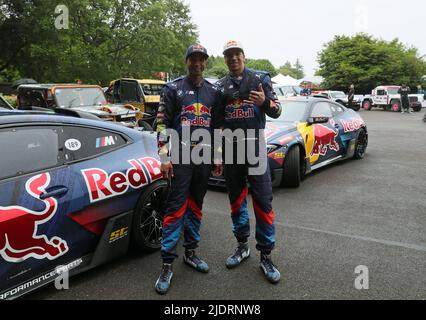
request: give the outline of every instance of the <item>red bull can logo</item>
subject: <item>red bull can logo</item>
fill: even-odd
[[[54,216],[58,207],[57,199],[51,197],[41,200],[40,197],[45,192],[45,188],[50,184],[50,177],[49,173],[45,173],[34,176],[27,181],[25,187],[28,194],[45,203],[45,209],[39,212],[19,206],[0,207],[0,255],[5,261],[16,263],[21,262],[29,258],[54,260],[66,253],[69,249],[66,241],[56,236],[49,239],[46,235],[42,235],[38,234],[38,227],[47,222]]]
[[[211,112],[209,108],[204,105],[200,103],[196,103],[191,105],[182,107],[181,120],[182,125],[189,126],[193,126],[210,127],[211,116]]]
[[[315,139],[313,147],[310,154],[311,156],[318,155],[325,156],[329,149],[337,152],[340,148],[338,143],[335,140],[339,132],[331,129],[323,125],[319,124],[314,126],[314,135]]]

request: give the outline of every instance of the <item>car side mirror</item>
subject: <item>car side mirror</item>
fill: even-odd
[[[317,124],[326,123],[328,122],[330,118],[328,117],[309,117],[307,123],[309,124],[307,125]]]

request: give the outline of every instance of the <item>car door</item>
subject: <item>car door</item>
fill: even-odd
[[[36,286],[52,277],[50,271],[70,260],[71,253],[69,224],[65,218],[73,187],[70,183],[70,169],[64,165],[64,153],[62,148],[63,140],[61,127],[54,125],[47,125],[37,126],[29,125],[0,128],[0,149],[2,153],[0,161],[0,293],[9,288],[15,288],[4,295],[21,294],[35,285]]]
[[[339,125],[333,117],[333,114],[330,103],[325,101],[320,101],[313,104],[310,113],[310,117],[328,117],[329,119],[328,123],[318,124],[313,124],[314,143],[310,153],[310,159],[311,165],[317,165],[325,161],[338,157],[341,153],[341,144],[339,132]]]

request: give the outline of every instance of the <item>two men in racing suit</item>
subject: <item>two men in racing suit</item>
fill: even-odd
[[[210,135],[214,129],[222,126],[220,118],[223,112],[219,112],[220,105],[220,93],[217,88],[202,77],[208,58],[207,50],[202,45],[192,45],[187,50],[185,58],[188,74],[166,84],[162,91],[159,109],[157,115],[157,127],[159,152],[163,177],[170,180],[170,187],[163,214],[163,224],[161,254],[163,265],[160,275],[155,285],[156,291],[160,294],[165,294],[169,289],[173,274],[172,263],[177,258],[176,247],[183,227],[184,229],[184,262],[198,271],[206,274],[209,270],[208,265],[194,253],[200,239],[200,228],[202,216],[203,200],[207,190],[208,180],[212,167],[210,163],[195,164],[188,155],[196,147],[203,143],[199,138],[192,140],[194,132],[201,130],[207,130]],[[170,161],[177,152],[180,156],[179,161],[174,162]],[[222,166],[216,166],[216,175],[222,175]],[[171,139],[172,132],[179,137],[175,140]],[[169,145],[172,141],[179,141],[174,145]],[[187,162],[183,161],[186,155]]]
[[[272,186],[269,166],[267,162],[266,145],[261,143],[262,138],[264,142],[263,130],[266,123],[266,115],[272,118],[278,118],[281,113],[281,106],[273,90],[270,75],[264,72],[251,70],[245,67],[245,59],[244,50],[241,44],[235,41],[228,41],[224,47],[223,54],[230,73],[217,83],[223,96],[224,112],[224,129],[237,130],[241,130],[245,132],[244,142],[234,138],[230,143],[235,155],[235,151],[241,143],[248,143],[249,130],[254,131],[255,151],[266,160],[266,168],[260,173],[250,174],[250,163],[245,159],[244,164],[238,164],[235,160],[230,164],[226,162],[224,166],[226,183],[230,202],[233,227],[233,232],[238,242],[238,246],[234,254],[226,260],[226,267],[231,268],[236,267],[250,255],[248,240],[250,233],[249,216],[246,198],[249,192],[248,181],[252,197],[256,220],[256,248],[260,253],[260,266],[267,280],[273,283],[278,283],[280,279],[280,273],[271,260],[271,253],[275,245],[274,211],[272,207]],[[224,154],[228,153],[229,144],[225,143]]]

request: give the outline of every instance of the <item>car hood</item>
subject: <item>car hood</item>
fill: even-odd
[[[117,116],[132,116],[137,114],[139,110],[139,109],[134,110],[130,109],[127,108],[122,105],[118,105],[114,104],[115,105],[105,105],[87,106],[75,107],[71,109],[92,113],[100,117]]]
[[[266,125],[265,131],[265,135],[267,142],[268,143],[272,143],[283,144],[281,140],[285,136],[292,134],[297,131],[297,128],[298,122],[267,122]]]

